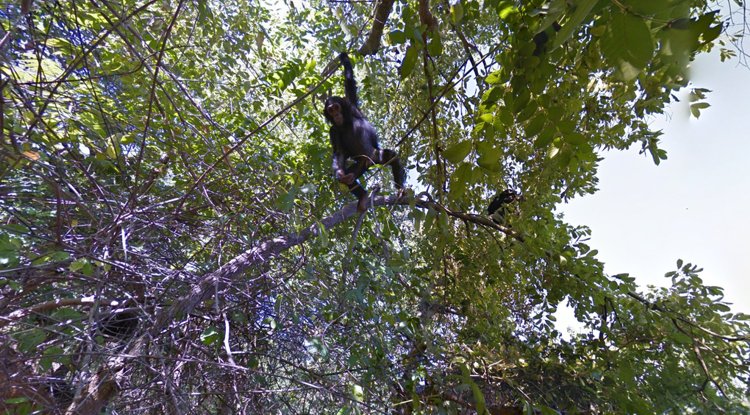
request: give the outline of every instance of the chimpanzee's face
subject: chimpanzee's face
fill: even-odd
[[[346,116],[350,116],[350,110],[349,103],[345,99],[337,97],[331,97],[326,101],[325,112],[324,114],[328,120],[334,124],[339,126],[343,124]]]

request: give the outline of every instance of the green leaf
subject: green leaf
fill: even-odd
[[[412,40],[412,45],[416,46],[419,50],[423,49],[425,45],[422,33],[421,27],[414,27],[410,33],[411,33],[410,39]]]
[[[654,47],[651,33],[645,21],[641,18],[628,13],[616,12],[612,16],[609,26],[601,41],[603,54],[608,63],[615,68],[617,76],[626,81],[635,79],[653,56]]]
[[[570,150],[564,149],[566,150],[562,150],[559,154],[558,161],[560,167],[564,169],[568,167],[569,166],[572,159],[572,155]]]
[[[465,181],[461,180],[453,179],[455,180],[451,180],[450,187],[449,195],[452,200],[459,200],[463,196],[466,191],[467,186]]]
[[[456,5],[451,5],[450,10],[451,16],[451,20],[454,24],[458,24],[462,19],[464,14],[463,9],[463,7],[460,1],[455,4]]]
[[[549,119],[552,123],[556,123],[560,121],[565,113],[565,109],[562,107],[556,106],[548,109],[547,112]]]
[[[508,1],[503,1],[498,4],[497,9],[498,14],[501,19],[506,20],[510,16],[518,12],[517,8],[515,6],[514,2]]]
[[[538,103],[535,101],[530,101],[528,105],[520,112],[516,119],[516,123],[522,123],[531,118],[537,111],[538,107]]]
[[[441,153],[442,157],[451,163],[456,164],[464,160],[465,158],[470,152],[472,148],[472,142],[467,140],[459,143],[450,147]]]
[[[390,32],[389,31],[388,37],[391,44],[403,44],[406,40],[406,36],[403,31],[399,30],[394,30]]]
[[[352,413],[352,408],[351,406],[347,406],[342,408],[337,412],[337,415],[348,415]]]
[[[46,338],[46,334],[42,329],[38,328],[31,329],[32,330],[18,334],[17,337],[19,341],[19,350],[23,352],[29,352],[35,350],[37,346],[43,342]]]
[[[690,109],[691,113],[696,119],[700,117],[700,110],[703,109],[710,107],[710,104],[703,102],[701,103],[695,103],[690,105]]]
[[[693,340],[688,336],[685,334],[681,332],[677,331],[672,334],[673,339],[679,343],[684,344],[692,344]]]
[[[480,156],[477,162],[479,166],[492,172],[496,173],[500,171],[501,167],[498,160],[502,154],[502,150],[494,147],[491,145],[483,142],[477,143],[477,151]]]
[[[216,343],[219,341],[220,335],[219,331],[215,326],[211,326],[204,330],[200,337],[201,342],[205,345],[211,345]]]
[[[462,163],[455,172],[453,177],[465,183],[473,182],[472,178],[473,174],[471,165],[467,163]]]
[[[552,159],[556,157],[559,153],[560,152],[560,148],[556,146],[551,146],[549,152],[548,150],[547,157],[548,159]]]
[[[324,359],[328,358],[329,353],[328,349],[323,342],[320,337],[314,337],[309,340],[305,341],[305,345],[311,354],[318,354]]]
[[[440,37],[439,32],[433,32],[429,43],[427,48],[430,55],[433,56],[440,56],[443,52],[443,48]]]
[[[294,205],[294,201],[296,197],[297,187],[293,185],[288,192],[278,197],[275,202],[277,207],[282,211],[287,212],[292,209]]]
[[[401,75],[401,79],[407,78],[413,71],[416,64],[419,56],[419,52],[415,46],[409,46],[406,51],[406,55],[399,70]]]
[[[513,105],[513,113],[518,113],[525,109],[528,104],[529,104],[530,100],[530,91],[524,87],[518,94],[515,98]]]
[[[61,261],[65,261],[69,259],[70,257],[70,253],[62,251],[60,251],[55,253],[50,256],[51,261],[57,262]]]
[[[362,402],[364,398],[364,390],[362,386],[353,383],[352,388],[352,395],[355,401],[360,402]]]
[[[56,320],[61,321],[68,323],[82,320],[84,317],[82,313],[72,308],[67,307],[63,307],[53,312],[51,316]]]
[[[556,49],[569,39],[578,29],[581,24],[588,15],[591,10],[598,1],[599,0],[574,0],[574,10],[570,17],[560,29],[549,48],[550,52]]]
[[[495,103],[501,98],[505,88],[499,87],[494,87],[488,90],[484,95],[483,103],[486,105]]]
[[[66,354],[63,348],[59,346],[54,346],[47,349],[42,353],[45,357],[40,360],[40,366],[45,370],[49,370],[55,363],[66,364],[70,364],[70,355]]]
[[[503,124],[508,127],[510,127],[514,125],[515,121],[512,112],[506,107],[501,107],[498,111],[498,116]]]
[[[501,77],[500,71],[495,71],[485,78],[485,82],[492,85],[495,84],[502,82]]]
[[[84,258],[79,258],[71,263],[69,267],[70,271],[75,272],[79,272],[85,275],[90,275],[93,271],[93,266],[88,259]]]
[[[720,35],[724,25],[719,20],[718,9],[700,16],[696,22],[696,24],[701,32],[703,42],[708,43],[713,41]],[[710,25],[715,23],[716,25],[712,27]]]
[[[567,142],[575,146],[579,146],[586,143],[587,142],[586,138],[583,134],[576,132],[571,132],[567,133],[564,133],[563,136],[566,142]]]
[[[320,222],[316,222],[316,223],[318,231],[318,238],[322,247],[324,248],[328,246],[328,241],[329,241],[327,232],[324,225]]]
[[[552,141],[554,137],[557,132],[556,128],[553,126],[549,126],[541,132],[537,138],[534,142],[534,148],[539,149],[547,147]]]
[[[486,409],[486,405],[484,397],[477,384],[472,381],[471,385],[473,397],[476,404],[476,410],[477,414],[482,415],[484,414]]]
[[[530,121],[525,128],[525,133],[527,138],[535,137],[544,127],[546,123],[547,119],[544,114],[539,114]]]
[[[558,122],[556,126],[557,130],[564,134],[569,133],[575,131],[575,130],[577,126],[577,121],[573,119],[567,119],[569,120],[565,120]]]
[[[669,10],[682,3],[686,0],[624,0],[620,3],[627,9],[639,15],[654,15]]]
[[[472,166],[467,163],[461,163],[454,173],[451,177],[450,188],[450,197],[454,200],[458,200],[463,197],[467,187],[467,184],[472,181]]]
[[[621,365],[618,370],[618,379],[625,381],[629,385],[634,386],[635,384],[634,380],[635,374],[632,366],[625,362],[622,367]]]

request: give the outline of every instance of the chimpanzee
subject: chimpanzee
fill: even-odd
[[[348,56],[344,51],[339,57],[344,69],[344,76],[345,98],[337,97],[329,97],[325,103],[324,116],[331,125],[330,132],[330,139],[333,152],[333,169],[337,179],[348,186],[350,190],[359,200],[358,209],[361,213],[366,210],[367,192],[364,187],[358,182],[358,178],[370,167],[375,164],[391,164],[395,185],[402,197],[405,172],[396,152],[392,150],[379,148],[376,131],[360,112],[357,94],[357,89],[352,67]],[[348,158],[352,158],[354,163],[347,167],[346,162]]]
[[[552,23],[551,27],[554,31],[550,31],[549,28],[536,34],[532,39],[536,46],[536,47],[533,53],[532,52],[533,56],[540,56],[547,52],[547,43],[550,39],[550,35],[560,31],[561,25],[556,21]]]
[[[518,200],[523,200],[523,197],[515,191],[511,189],[506,189],[492,199],[488,207],[488,213],[492,218],[495,223],[500,224],[504,223],[507,210],[506,206]]]
[[[134,334],[134,333],[138,327],[140,318],[136,312],[128,310],[111,314],[101,320],[99,325],[100,331],[102,335],[117,339],[126,339]]]

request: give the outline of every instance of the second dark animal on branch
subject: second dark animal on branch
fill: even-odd
[[[133,335],[138,327],[140,318],[136,312],[132,311],[125,311],[111,314],[100,321],[100,332],[102,335],[121,340],[128,338]]]
[[[537,33],[532,39],[536,46],[532,56],[540,56],[547,52],[548,42],[552,36],[556,33],[561,29],[561,25],[557,22],[553,22],[551,26],[544,31]]]
[[[505,221],[505,217],[508,210],[508,205],[516,201],[523,200],[523,197],[515,191],[511,189],[506,189],[494,197],[490,203],[487,210],[493,221],[498,224],[503,224]]]
[[[349,189],[359,200],[358,209],[361,213],[366,210],[367,190],[359,183],[358,178],[363,175],[368,168],[375,164],[387,165],[391,166],[396,187],[402,196],[405,177],[404,170],[396,152],[392,150],[379,148],[377,133],[373,127],[365,118],[359,108],[356,83],[350,61],[346,53],[342,53],[339,57],[344,69],[344,76],[345,98],[337,97],[329,97],[325,103],[324,116],[331,125],[330,130],[330,140],[333,152],[333,170],[337,180],[347,185]],[[350,157],[354,162],[347,167],[347,161]]]

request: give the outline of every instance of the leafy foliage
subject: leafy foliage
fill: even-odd
[[[561,201],[595,192],[602,151],[639,146],[657,165],[667,157],[648,121],[672,101],[674,92],[688,86],[687,67],[696,54],[721,45],[722,17],[705,0],[556,0],[362,3],[362,2],[131,1],[127,2],[11,2],[2,6],[0,141],[0,357],[0,409],[17,415],[38,411],[77,413],[428,413],[553,414],[748,413],[748,315],[731,313],[719,287],[704,286],[696,266],[679,261],[668,288],[642,290],[629,275],[606,276],[594,250],[586,244],[588,228],[571,228],[554,209]],[[365,113],[381,135],[382,146],[397,149],[408,166],[409,183],[417,195],[404,202],[378,197],[363,222],[344,221],[354,211],[345,187],[333,181],[321,98],[342,94],[342,83],[332,63],[339,51],[355,51],[369,35],[384,43],[377,51],[354,58]],[[524,194],[499,225],[484,217],[489,199],[507,187]],[[565,302],[572,307],[585,332],[564,338],[555,326],[555,313]],[[695,88],[691,96],[693,115],[708,107],[705,89]],[[367,178],[393,194],[389,173],[374,169]],[[386,7],[387,21],[373,21],[373,7]],[[373,28],[385,24],[382,40]]]

